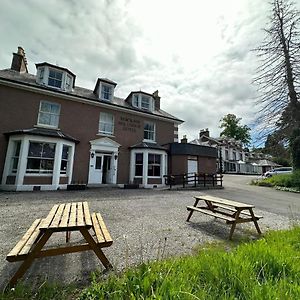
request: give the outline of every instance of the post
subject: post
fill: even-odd
[[[183,178],[183,188],[185,188],[185,174],[181,175],[183,176],[182,180]]]
[[[206,174],[204,172],[203,176],[204,182],[204,187],[206,187]]]
[[[196,187],[197,174],[195,172],[194,175],[194,187]]]

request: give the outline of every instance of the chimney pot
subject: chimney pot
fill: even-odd
[[[19,46],[18,49],[17,53],[13,53],[13,57],[11,65],[11,69],[21,73],[28,73],[27,64],[27,60],[25,56],[25,52],[23,48]]]
[[[181,143],[187,143],[188,140],[187,139],[186,135],[183,135],[183,138],[181,139]]]
[[[155,110],[159,110],[160,108],[160,96],[158,95],[159,91],[157,90],[152,94],[153,96],[155,105],[153,106],[155,106]]]

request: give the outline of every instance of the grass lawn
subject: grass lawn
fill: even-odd
[[[129,269],[121,274],[112,274],[105,280],[94,273],[91,285],[83,290],[72,286],[63,286],[44,284],[32,291],[30,287],[19,285],[14,291],[10,291],[0,295],[0,299],[79,299],[83,300],[92,299],[257,299],[300,299],[300,227],[296,227],[290,230],[269,232],[262,239],[241,244],[236,247],[231,242],[217,245],[210,245],[197,251],[195,255],[144,264],[136,268]]]

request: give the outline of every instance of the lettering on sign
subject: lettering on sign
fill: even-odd
[[[140,120],[135,119],[128,117],[121,116],[119,120],[118,124],[121,125],[123,131],[136,132],[137,129],[141,128],[141,124]]]

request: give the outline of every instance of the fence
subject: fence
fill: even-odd
[[[178,185],[182,185],[183,188],[188,187],[195,187],[199,186],[204,187],[222,187],[223,181],[223,176],[222,174],[218,174],[192,173],[185,173],[187,174],[171,175],[166,175],[164,176],[165,180],[165,184],[170,186],[170,190],[173,186]]]

